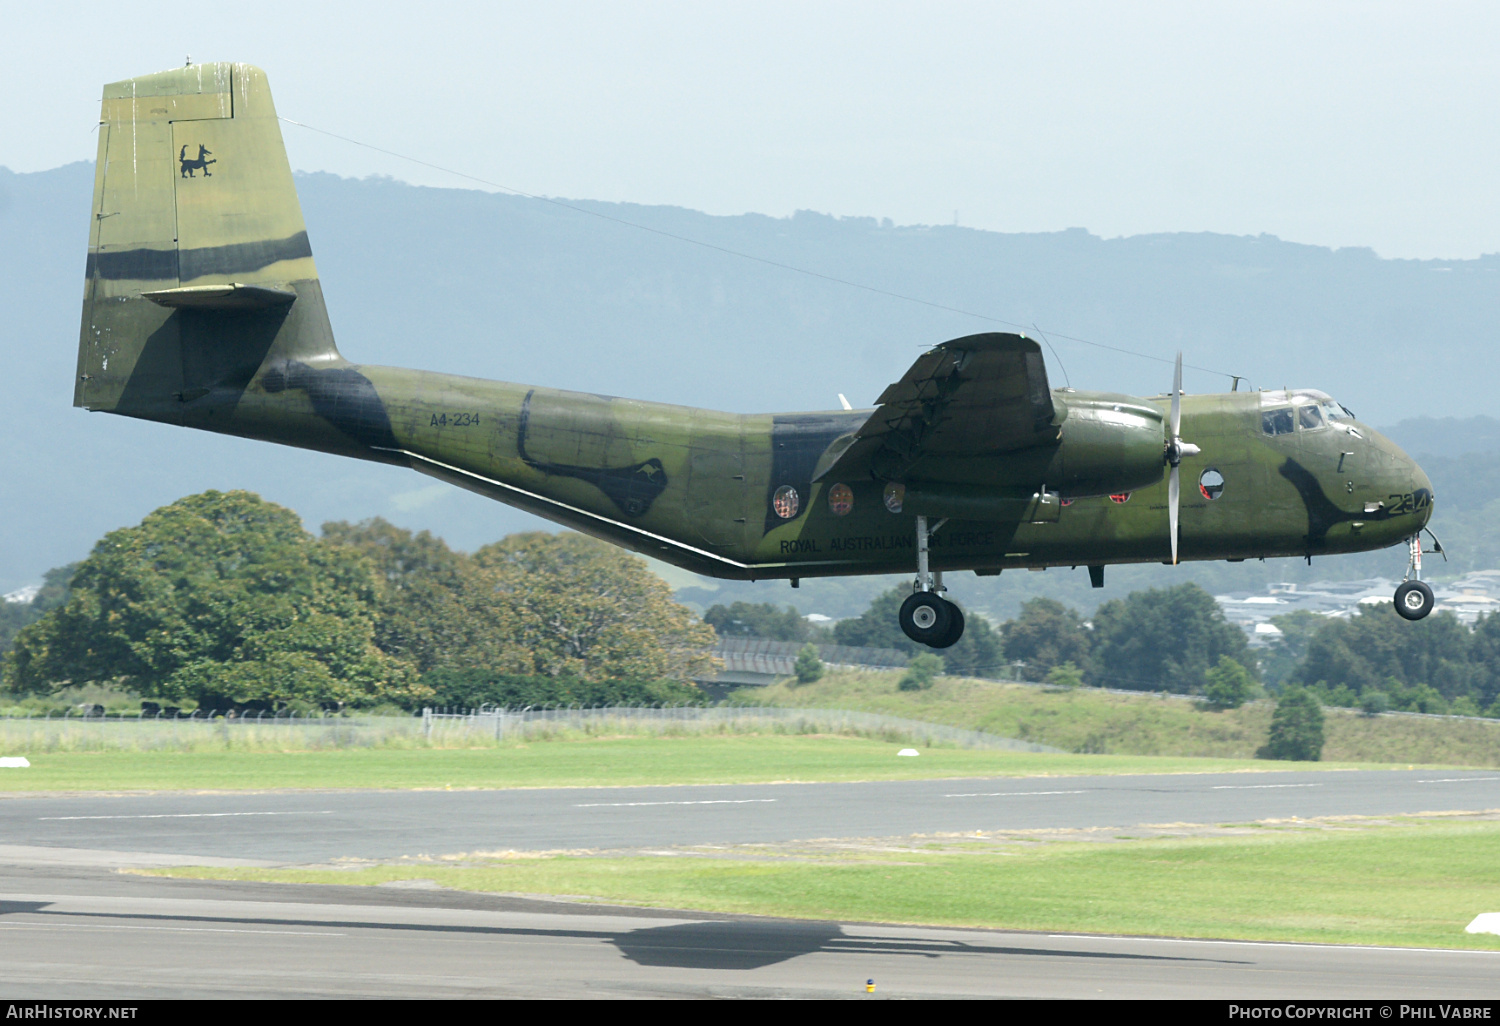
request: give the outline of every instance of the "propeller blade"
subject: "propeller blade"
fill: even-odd
[[[1169,523],[1169,530],[1171,543],[1172,565],[1178,565],[1178,539],[1180,484],[1179,479],[1179,468],[1174,465],[1170,470],[1168,489]]]
[[[1180,398],[1182,386],[1182,354],[1179,350],[1176,358],[1170,410],[1170,437],[1174,443],[1180,440],[1181,403]]]

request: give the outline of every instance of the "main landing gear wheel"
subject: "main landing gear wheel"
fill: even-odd
[[[940,649],[946,649],[957,643],[961,638],[965,628],[965,619],[961,608],[954,603],[944,600],[950,609],[952,619],[948,633],[941,642],[935,643],[931,646]]]
[[[930,569],[928,555],[929,535],[947,522],[942,519],[930,532],[926,516],[916,516],[917,539],[918,574],[914,593],[904,601],[899,611],[898,620],[903,633],[913,641],[937,649],[945,649],[955,644],[962,636],[965,626],[964,615],[958,606],[941,597],[942,585],[942,573]]]
[[[1400,616],[1411,621],[1421,620],[1431,612],[1435,601],[1433,592],[1429,585],[1419,580],[1408,580],[1397,587],[1394,598],[1395,609]]]
[[[947,640],[953,626],[956,607],[933,592],[916,592],[904,601],[898,615],[900,627],[907,637],[918,643],[933,647],[946,647],[954,642]]]

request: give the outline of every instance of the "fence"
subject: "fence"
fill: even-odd
[[[763,732],[783,734],[849,734],[917,745],[1031,752],[1057,752],[1061,749],[981,732],[875,713],[840,710],[757,707],[660,706],[656,707],[532,708],[517,710],[424,710],[420,716],[371,716],[318,714],[170,715],[121,714],[0,716],[0,749],[10,752],[137,750],[295,750],[368,747],[463,747],[571,733],[589,735],[627,734],[648,736]]]
[[[425,746],[420,717],[274,713],[217,714],[198,711],[190,714],[140,713],[78,715],[71,711],[65,714],[6,715],[0,718],[0,747],[10,752],[129,750],[197,750],[230,748],[280,750],[390,746]]]
[[[681,706],[677,707],[621,707],[528,709],[518,710],[484,709],[456,712],[425,709],[421,721],[425,736],[437,742],[455,730],[497,739],[532,737],[567,731],[591,734],[619,732],[658,734],[722,733],[764,731],[791,734],[827,733],[852,734],[929,745],[1039,753],[1061,753],[1058,748],[982,732],[882,714],[844,710],[723,706],[713,707]]]

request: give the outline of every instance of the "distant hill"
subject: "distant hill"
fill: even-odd
[[[529,199],[314,174],[297,179],[339,343],[350,358],[741,411],[829,408],[839,392],[867,404],[929,344],[997,325],[725,255]],[[1258,237],[1176,233],[1104,240],[1083,230],[1016,235],[821,215],[716,217],[684,209],[578,202],[591,210],[849,280],[1170,359],[1179,347],[1190,363],[1248,375],[1253,386],[1310,385],[1327,389],[1372,423],[1395,423],[1407,449],[1456,455],[1452,440],[1494,439],[1488,384],[1500,377],[1500,256],[1468,261],[1381,260],[1368,250],[1333,250]],[[0,334],[6,363],[0,382],[0,431],[5,439],[0,507],[0,593],[40,580],[43,570],[78,558],[98,536],[184,494],[210,487],[247,487],[298,510],[309,523],[379,514],[468,548],[541,521],[407,472],[304,452],[76,411],[70,404],[93,167],[77,164],[31,175],[0,170]],[[1244,579],[1301,572],[1283,564],[1112,570],[1104,593],[1089,591],[1082,573],[1006,574],[998,582],[964,578],[962,596],[1000,612],[1032,593],[1056,589],[1086,605],[1134,582]],[[1054,382],[1155,394],[1167,386],[1171,366],[1074,344],[1053,335],[1062,362],[1048,355]],[[862,604],[881,581],[743,586],[756,600],[799,599],[811,610],[826,593],[831,614]],[[1399,553],[1319,562],[1315,574],[1401,571]],[[1191,390],[1225,389],[1228,379],[1188,371]],[[1412,420],[1413,411],[1439,411],[1459,422]]]
[[[1456,457],[1474,453],[1500,453],[1500,420],[1489,416],[1477,415],[1463,418],[1453,417],[1436,418],[1432,417],[1409,418],[1380,430],[1413,456]]]

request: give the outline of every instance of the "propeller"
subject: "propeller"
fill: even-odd
[[[1168,489],[1169,527],[1173,566],[1178,562],[1180,484],[1179,466],[1183,457],[1198,454],[1201,450],[1199,446],[1183,441],[1180,434],[1182,377],[1182,355],[1179,350],[1176,359],[1170,409],[1169,434],[1165,449],[1165,460],[1170,466]]]

